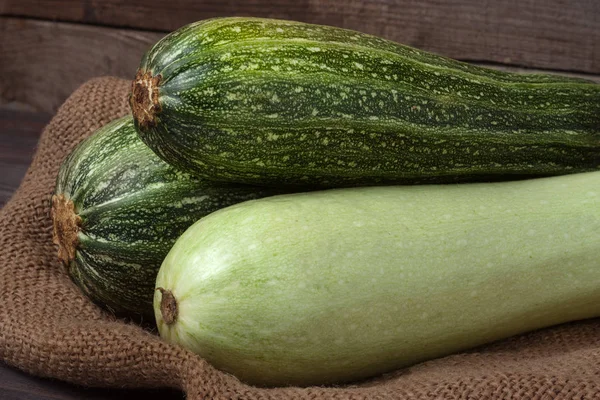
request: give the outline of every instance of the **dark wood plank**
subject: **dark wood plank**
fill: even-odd
[[[77,400],[83,399],[94,400],[132,400],[136,399],[153,400],[180,400],[184,397],[182,393],[174,390],[166,389],[124,390],[93,388],[82,387],[51,379],[40,378],[29,375],[0,362],[0,397],[4,400]]]
[[[36,110],[53,113],[64,100],[81,84],[92,77],[108,75],[132,78],[139,64],[142,54],[163,35],[158,33],[87,26],[78,24],[60,23],[13,18],[0,17],[0,98],[3,102],[17,101],[32,105]]]
[[[600,0],[534,0],[524,1],[512,0],[502,1],[460,0],[447,1],[433,0],[260,0],[242,1],[204,0],[173,0],[169,1],[133,0],[125,2],[121,0],[0,0],[0,14],[34,17],[48,19],[167,31],[173,30],[187,23],[206,18],[231,15],[273,17],[339,26],[363,31],[459,59],[498,62],[548,69],[573,70],[594,73],[600,73]]]
[[[0,208],[4,205],[12,195],[19,185],[31,161],[40,134],[50,118],[49,114],[36,112],[15,110],[7,108],[0,108],[0,172]]]

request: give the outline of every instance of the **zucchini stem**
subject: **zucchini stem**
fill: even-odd
[[[75,207],[73,201],[69,199],[64,194],[52,195],[52,205],[51,214],[53,222],[53,243],[58,245],[58,258],[67,266],[75,257],[76,250],[79,243],[78,235],[82,223],[82,219],[75,211]]]
[[[178,311],[177,302],[172,292],[161,287],[156,288],[156,290],[160,291],[162,295],[160,306],[160,310],[162,317],[164,321],[167,325],[171,325],[175,323],[178,315]]]
[[[156,116],[162,110],[159,101],[158,89],[161,79],[161,75],[152,76],[152,72],[139,69],[132,84],[132,90],[129,101],[134,118],[138,125],[143,128],[149,128],[156,125]]]

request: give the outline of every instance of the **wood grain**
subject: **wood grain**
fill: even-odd
[[[164,34],[159,33],[90,26],[79,24],[50,22],[16,18],[0,17],[0,97],[0,104],[12,101],[18,101],[29,105],[35,110],[53,114],[61,103],[80,85],[90,78],[98,76],[111,75],[129,79],[133,77],[143,53]],[[494,67],[504,67],[500,65],[490,65]]]
[[[4,205],[12,195],[19,185],[29,166],[41,131],[50,119],[50,115],[45,113],[38,113],[9,109],[4,107],[0,109],[0,172],[0,208]]]
[[[600,0],[507,0],[503,1],[483,0],[291,0],[250,0],[246,1],[204,0],[172,0],[168,1],[134,0],[127,1],[115,0],[0,0],[0,14],[6,15],[29,16],[37,18],[166,31],[170,31],[190,22],[210,17],[235,15],[283,18],[344,27],[366,32],[463,60],[490,61],[539,68],[600,73]]]
[[[158,33],[88,26],[79,24],[60,23],[14,18],[0,17],[0,98],[3,102],[17,101],[32,105],[36,110],[53,113],[64,100],[81,84],[92,77],[107,75],[129,78],[133,78],[143,53],[163,35]]]

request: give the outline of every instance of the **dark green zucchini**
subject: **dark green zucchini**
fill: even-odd
[[[140,314],[153,317],[152,301],[156,274],[164,258],[179,235],[198,219],[216,210],[242,201],[268,196],[282,191],[236,185],[216,185],[193,177],[166,164],[141,142],[136,134],[132,118],[128,116],[114,121],[99,130],[79,145],[67,158],[60,169],[53,201],[54,240],[59,246],[59,258],[67,265],[72,279],[90,298],[119,314],[130,315]]]
[[[452,60],[355,31],[295,22],[252,18],[222,18],[202,21],[184,27],[163,38],[143,58],[132,88],[131,105],[141,139],[167,162],[200,176],[220,181],[274,185],[303,184],[342,186],[361,184],[471,181],[555,175],[597,170],[600,164],[600,85],[581,79],[544,74],[521,74],[496,71]]]

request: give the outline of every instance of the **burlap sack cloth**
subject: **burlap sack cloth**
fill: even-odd
[[[189,399],[379,399],[459,399],[600,399],[600,319],[574,323],[525,335],[468,352],[425,363],[359,384],[334,388],[306,388],[260,389],[244,385],[233,377],[218,371],[198,357],[182,349],[162,342],[159,337],[133,324],[117,320],[90,303],[70,280],[57,259],[51,237],[50,198],[60,163],[75,145],[105,123],[128,112],[127,101],[129,81],[112,78],[100,78],[86,83],[69,98],[43,132],[34,160],[16,194],[0,212],[0,358],[9,364],[35,375],[53,377],[78,384],[111,387],[176,387],[185,391]]]

